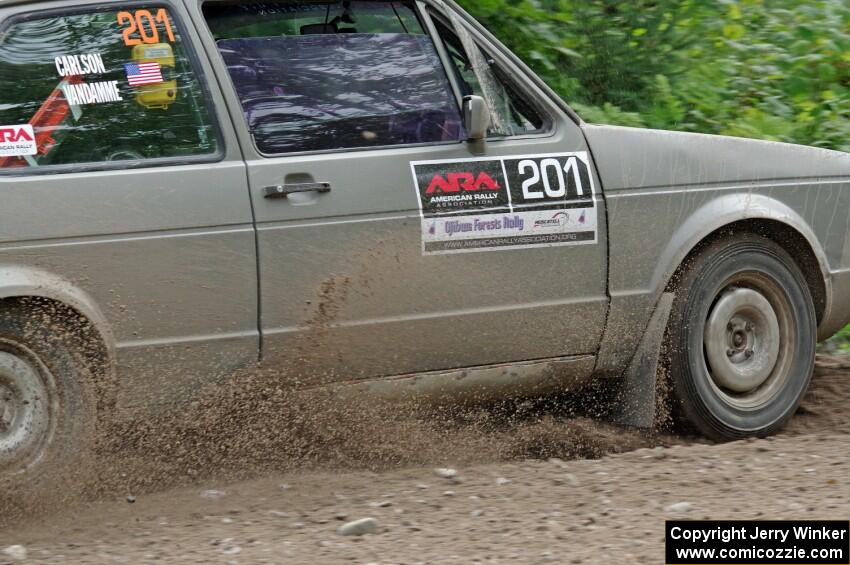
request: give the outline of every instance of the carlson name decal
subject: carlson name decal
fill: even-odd
[[[73,55],[56,57],[54,60],[56,68],[60,77],[95,75],[105,74],[107,72],[101,55],[96,53],[89,54]]]
[[[453,161],[424,161],[411,163],[421,215],[422,248],[424,254],[451,253],[542,246],[571,245],[596,242],[597,215],[594,200],[594,190],[587,153],[574,153],[538,155],[491,159],[473,159]]]

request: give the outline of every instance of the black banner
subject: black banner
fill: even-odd
[[[587,165],[575,156],[561,155],[562,156],[536,157],[504,160],[504,165],[507,172],[512,202],[516,209],[549,209],[562,208],[567,203],[578,203],[583,206],[592,205],[593,198]]]
[[[497,160],[470,160],[450,163],[418,164],[414,166],[418,192],[422,205],[423,216],[451,213],[480,213],[489,210],[499,214],[509,210],[509,198],[501,161]]]
[[[846,565],[850,564],[850,522],[846,521],[667,521],[666,526],[665,564],[670,565],[701,565],[716,564],[739,565]]]

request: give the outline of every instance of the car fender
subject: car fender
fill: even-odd
[[[798,232],[810,245],[818,262],[825,285],[825,319],[830,311],[832,297],[831,280],[827,259],[823,248],[810,226],[800,215],[784,203],[764,194],[750,192],[720,195],[693,212],[679,227],[669,240],[656,265],[650,285],[658,298],[664,290],[673,274],[693,249],[703,240],[714,232],[737,221],[759,219],[779,222]]]
[[[108,353],[110,363],[114,363],[115,355],[115,338],[108,321],[94,300],[83,290],[69,281],[52,273],[35,268],[0,263],[0,300],[4,299],[24,297],[38,297],[57,301],[77,311],[91,323],[102,338]]]

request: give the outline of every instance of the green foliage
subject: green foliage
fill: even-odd
[[[584,120],[591,123],[614,124],[633,127],[647,127],[642,116],[634,112],[627,112],[610,103],[606,102],[601,106],[595,106],[578,103],[572,103],[573,109],[581,115]]]
[[[637,0],[628,3],[615,0],[467,0],[464,6],[521,57],[588,121],[743,136],[807,144],[850,151],[850,1],[837,0]]]
[[[820,353],[835,354],[850,354],[850,325],[841,330],[836,334],[817,346]]]

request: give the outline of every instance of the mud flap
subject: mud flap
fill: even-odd
[[[675,293],[665,292],[661,297],[648,325],[637,350],[630,363],[614,406],[612,415],[615,422],[627,426],[648,429],[653,427],[656,415],[657,391],[657,377],[658,361],[663,340]]]

